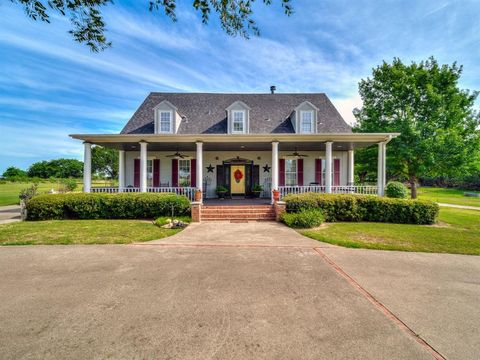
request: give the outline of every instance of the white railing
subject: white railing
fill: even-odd
[[[194,200],[196,188],[190,187],[148,187],[146,192],[161,193],[173,193],[186,196],[192,203]],[[118,193],[120,188],[116,187],[95,187],[91,189],[91,193]],[[123,188],[122,192],[129,193],[139,193],[141,188],[135,187],[127,187]]]
[[[366,185],[360,186],[332,186],[332,193],[337,194],[355,194],[374,195],[378,195],[378,190],[377,186]],[[318,185],[311,185],[307,186],[280,186],[279,189],[280,194],[280,198],[282,198],[286,195],[291,194],[300,194],[312,192],[317,193],[326,193],[326,187]]]

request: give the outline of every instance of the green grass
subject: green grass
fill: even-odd
[[[480,207],[480,198],[473,197],[469,197],[463,196],[464,192],[473,192],[473,191],[453,189],[438,188],[428,187],[422,187],[418,189],[418,198],[423,199],[430,200],[441,203],[445,203],[459,205],[473,206]]]
[[[388,250],[445,253],[480,255],[480,211],[449,208],[441,208],[438,224],[432,226],[376,223],[336,223],[328,224],[323,228],[299,231],[304,235],[317,240],[346,247]]]
[[[0,245],[41,245],[78,244],[126,244],[134,242],[140,242],[158,239],[173,235],[181,230],[175,229],[163,229],[153,224],[152,221],[136,220],[51,220],[53,221],[21,222],[0,225]]]

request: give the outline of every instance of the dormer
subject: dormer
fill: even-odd
[[[250,107],[241,101],[236,101],[226,108],[227,114],[227,132],[230,134],[249,134],[249,117]]]
[[[318,108],[309,101],[304,101],[294,109],[293,113],[291,117],[292,124],[296,133],[303,134],[307,134],[316,133],[316,129]]]
[[[178,113],[177,108],[173,104],[166,100],[165,100],[160,103],[154,108],[154,122],[155,134],[170,134],[177,133],[179,127],[181,122],[181,117]]]

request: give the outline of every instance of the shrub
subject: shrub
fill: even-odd
[[[68,179],[62,179],[61,181],[62,187],[63,192],[71,192],[77,188],[77,183],[75,179],[70,178]]]
[[[308,193],[304,194],[294,195],[293,194],[285,196],[286,207],[287,213],[297,213],[304,210],[319,209],[323,212],[326,221],[330,222],[341,221],[359,221],[382,222],[414,224],[431,224],[435,223],[439,209],[438,205],[434,202],[422,200],[396,199],[365,195],[322,194],[314,193]]]
[[[323,214],[319,209],[311,209],[307,210],[303,210],[299,212],[295,213],[288,213],[286,212],[282,214],[281,219],[287,226],[294,228],[311,228],[319,226],[323,223],[324,219]]]
[[[26,203],[31,199],[37,195],[38,188],[38,184],[36,183],[34,184],[28,188],[22,189],[19,194],[19,199]]]
[[[403,183],[395,181],[390,181],[386,186],[385,191],[385,195],[390,198],[401,198],[403,199],[407,197],[408,193],[407,194],[407,189]]]
[[[131,193],[109,194],[70,193],[66,194],[48,194],[36,196],[29,201],[27,205],[28,220],[73,219],[130,219],[157,218],[161,216],[167,216],[171,217],[179,215],[188,215],[190,208],[189,200],[183,196],[167,193]]]

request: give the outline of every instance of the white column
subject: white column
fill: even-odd
[[[354,185],[354,150],[348,150],[348,172],[347,185]]]
[[[386,146],[385,142],[382,142],[378,143],[378,156],[377,173],[377,177],[378,195],[380,196],[384,196],[384,192],[386,179]]]
[[[326,147],[325,154],[326,154],[325,169],[325,183],[326,193],[332,193],[332,142],[327,142],[325,143]]]
[[[125,151],[123,150],[119,150],[119,158],[118,177],[118,191],[122,193],[125,187]]]
[[[279,170],[279,165],[278,146],[279,142],[272,142],[272,162],[271,167],[272,175],[271,186],[271,190],[278,190]],[[273,194],[271,194],[271,199],[273,204]]]
[[[196,142],[196,181],[197,189],[199,189],[203,191],[203,143],[201,142]],[[202,195],[202,200],[203,198],[203,193]]]
[[[91,148],[92,144],[85,141],[84,146],[84,159],[83,180],[83,190],[86,194],[91,192]]]
[[[143,141],[141,142],[140,143],[140,192],[147,192],[147,147],[148,143]]]

